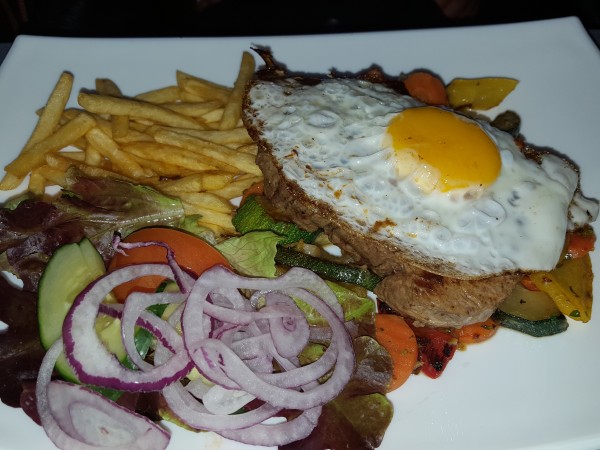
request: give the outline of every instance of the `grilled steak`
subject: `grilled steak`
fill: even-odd
[[[307,196],[296,183],[284,177],[279,164],[265,144],[260,140],[259,131],[247,123],[249,132],[259,144],[257,163],[265,175],[265,193],[275,207],[285,212],[288,217],[300,226],[308,230],[323,229],[332,242],[354,257],[358,265],[365,265],[384,278],[375,290],[376,294],[391,307],[403,315],[414,319],[416,324],[439,327],[458,327],[487,319],[520,279],[522,275],[512,274],[474,280],[461,280],[428,272],[406,261],[406,257],[390,244],[361,233],[340,218],[332,208]]]
[[[243,107],[243,119],[249,133],[258,145],[257,163],[265,176],[265,193],[275,207],[284,212],[289,219],[307,230],[322,229],[333,243],[352,256],[357,265],[364,265],[384,279],[374,291],[381,299],[404,316],[412,318],[419,325],[439,327],[457,327],[486,320],[520,280],[522,274],[508,274],[486,278],[465,280],[448,276],[448,270],[443,268],[437,273],[432,272],[432,268],[425,269],[414,256],[403,251],[391,242],[378,239],[367,233],[362,232],[342,218],[333,207],[306,194],[296,182],[286,177],[280,163],[274,155],[268,142],[261,138],[261,123],[256,118],[247,95]],[[273,80],[292,76],[301,83],[315,84],[320,82],[319,76],[306,76],[290,74],[273,60],[268,51],[259,51],[267,66],[257,74],[258,80]],[[373,67],[354,76],[373,82],[382,83],[401,92],[402,86],[398,86],[398,79],[386,77],[379,69]],[[346,74],[335,74],[336,77],[353,76]]]

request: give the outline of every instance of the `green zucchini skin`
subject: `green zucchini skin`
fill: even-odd
[[[301,241],[308,243],[313,243],[322,230],[308,231],[299,228],[296,224],[272,218],[261,203],[256,195],[250,195],[242,205],[238,209],[232,220],[233,225],[240,234],[244,234],[253,231],[271,231],[283,237],[282,244],[289,244]]]
[[[381,278],[368,270],[336,263],[311,256],[282,246],[278,246],[275,261],[279,264],[291,267],[302,267],[310,270],[322,277],[330,280],[358,285],[372,291],[381,280]]]
[[[529,320],[510,314],[499,309],[491,317],[503,326],[535,337],[544,337],[554,335],[566,331],[569,325],[565,316],[561,314],[556,315],[546,319],[540,320]]]

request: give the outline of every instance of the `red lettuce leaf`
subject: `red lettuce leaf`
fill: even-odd
[[[21,202],[13,209],[4,208],[0,210],[0,251],[5,251],[0,258],[0,270],[5,270],[14,274],[23,281],[23,290],[35,292],[41,275],[49,258],[56,249],[64,244],[78,242],[85,236],[92,241],[107,263],[115,253],[112,244],[114,233],[128,234],[137,229],[149,225],[175,225],[184,218],[184,212],[180,201],[166,196],[151,188],[113,179],[96,179],[84,177],[72,171],[68,174],[68,186],[61,196],[50,202],[29,199]]]
[[[282,450],[311,450],[334,449],[365,450],[377,448],[380,444],[393,416],[393,406],[384,394],[391,377],[393,363],[387,351],[369,336],[360,336],[353,341],[357,365],[354,373],[349,383],[338,397],[325,405],[316,427],[307,438],[279,447]]]
[[[36,313],[36,295],[29,292],[22,291],[12,286],[4,277],[0,276],[0,289],[3,293],[3,297],[0,303],[0,320],[9,326],[0,333],[0,399],[7,405],[13,407],[20,407],[21,403],[20,397],[23,390],[23,383],[36,380],[38,371],[45,352],[40,343]]]

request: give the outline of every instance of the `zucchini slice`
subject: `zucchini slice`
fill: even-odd
[[[254,195],[250,195],[242,205],[238,209],[232,220],[233,225],[240,234],[244,234],[253,231],[271,231],[285,238],[280,243],[284,245],[294,243],[301,240],[306,243],[313,243],[322,230],[311,231],[307,231],[300,228],[294,223],[274,218],[268,210],[268,206],[260,196]]]
[[[492,318],[499,322],[502,326],[536,337],[541,337],[548,336],[560,333],[564,331],[568,328],[568,321],[558,308],[552,298],[542,291],[531,291],[519,283],[512,292],[497,309]]]

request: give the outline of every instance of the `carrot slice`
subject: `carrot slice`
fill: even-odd
[[[521,284],[527,289],[531,291],[537,291],[541,290],[538,287],[531,279],[528,275],[525,275],[521,280]]]
[[[429,105],[443,105],[447,106],[449,104],[445,86],[442,80],[437,76],[429,72],[423,71],[415,71],[408,74],[403,80],[404,85],[411,96]]]
[[[245,190],[243,192],[242,198],[240,202],[240,205],[244,203],[249,196],[254,194],[257,195],[264,195],[264,180],[262,180],[255,183],[254,183]]]
[[[405,382],[414,371],[418,358],[418,349],[415,334],[402,317],[394,314],[384,314],[380,313],[375,315],[376,337],[377,341],[387,350],[393,360],[394,366],[392,377],[388,390],[389,392],[398,388]]]
[[[230,264],[222,254],[208,243],[198,237],[178,229],[162,227],[148,227],[134,232],[125,238],[124,242],[132,243],[150,241],[157,241],[165,243],[174,251],[176,261],[181,267],[197,276],[209,268],[219,264],[230,268]],[[126,254],[116,253],[109,264],[109,271],[128,265],[143,263],[167,263],[167,253],[165,248],[157,246],[149,246],[130,249],[126,250]],[[115,288],[113,292],[119,301],[123,302],[132,291],[155,292],[164,279],[158,276],[144,276],[125,283]]]
[[[582,257],[594,250],[596,238],[594,232],[588,229],[585,229],[581,231],[569,233],[567,237],[567,245],[566,258],[573,259]]]
[[[458,345],[465,345],[479,343],[489,339],[495,334],[499,325],[496,321],[490,318],[486,321],[464,326],[458,331]]]

